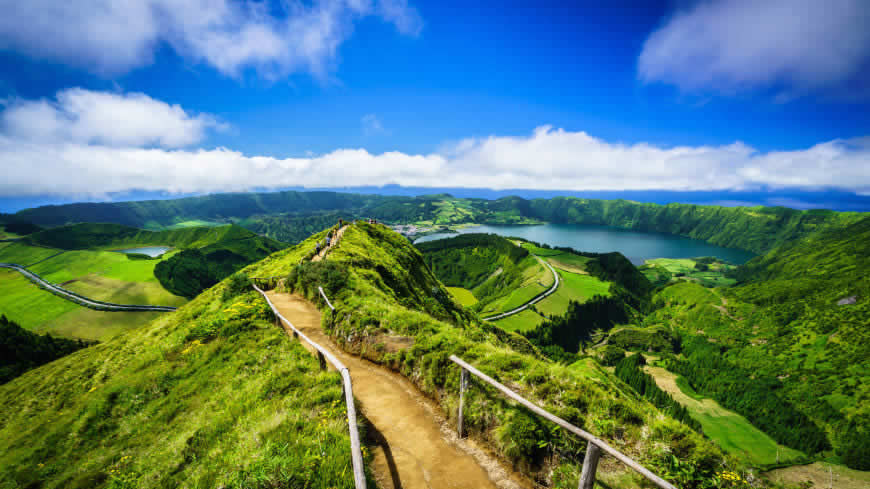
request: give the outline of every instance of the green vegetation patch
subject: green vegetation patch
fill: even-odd
[[[467,289],[460,287],[446,287],[447,291],[464,307],[468,307],[472,306],[478,302],[471,291]]]
[[[539,302],[535,306],[542,315],[549,316],[557,316],[564,315],[568,310],[568,306],[571,301],[583,303],[595,296],[608,296],[611,284],[593,276],[561,271],[557,271],[560,276],[560,285],[555,292]]]
[[[715,400],[701,396],[691,390],[686,390],[680,386],[687,386],[685,380],[660,367],[646,367],[645,371],[653,377],[657,385],[688,410],[690,416],[699,423],[704,433],[727,451],[754,465],[767,465],[792,461],[801,462],[807,458],[802,452],[778,444],[766,434],[754,426],[742,416],[719,405]]]
[[[175,313],[165,315],[147,327],[40,367],[0,387],[0,465],[8,469],[0,472],[0,487],[86,488],[95,487],[196,487],[263,488],[271,487],[352,488],[349,441],[339,374],[320,371],[316,359],[272,324],[268,307],[255,292],[224,299],[223,287],[209,291]]]

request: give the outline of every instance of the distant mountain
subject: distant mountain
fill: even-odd
[[[467,223],[513,224],[545,221],[549,222],[606,225],[644,231],[663,232],[702,240],[718,245],[763,253],[779,245],[827,228],[842,227],[863,217],[862,213],[819,210],[801,211],[783,207],[730,207],[675,204],[660,205],[623,200],[601,200],[566,197],[528,200],[518,197],[505,197],[495,200],[457,198],[444,194],[413,197],[369,195],[328,192],[288,192],[223,194],[178,199],[130,202],[74,204],[42,207],[20,211],[15,217],[43,226],[56,226],[79,222],[106,222],[156,229],[165,228],[184,221],[201,220],[216,222],[234,222],[274,238],[297,241],[305,235],[287,229],[301,226],[306,230],[325,223],[323,219],[370,217],[392,223],[425,223],[437,225],[453,225]]]

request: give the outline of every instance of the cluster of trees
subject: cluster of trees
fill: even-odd
[[[7,232],[19,235],[28,235],[42,230],[42,228],[26,220],[23,220],[13,215],[0,213],[0,223]]]
[[[418,244],[417,248],[422,252],[426,263],[439,279],[446,285],[471,289],[479,285],[501,266],[518,263],[529,255],[528,251],[499,236],[488,234],[463,234],[450,239],[437,240]]]
[[[286,243],[295,244],[300,242],[312,235],[336,224],[340,218],[349,221],[359,217],[353,212],[328,212],[309,215],[273,215],[259,216],[244,220],[241,224],[248,229],[262,235],[268,236]]]
[[[605,296],[597,295],[583,303],[575,301],[570,302],[566,314],[558,317],[551,317],[533,329],[523,334],[534,344],[543,348],[554,345],[568,352],[576,352],[580,349],[580,345],[590,341],[592,333],[596,330],[609,330],[616,324],[624,324],[628,322],[632,314],[626,300],[628,293],[616,287],[612,287],[612,296]]]
[[[761,376],[733,365],[721,356],[719,348],[699,336],[684,343],[684,360],[671,357],[665,360],[668,370],[683,376],[697,392],[713,398],[725,407],[745,416],[749,421],[781,444],[812,454],[830,449],[831,445],[825,433],[808,417],[776,393],[782,390],[782,383],[775,378]]]
[[[158,263],[154,269],[154,274],[163,287],[174,294],[190,298],[197,296],[204,290],[214,285],[245,266],[261,259],[282,248],[284,245],[270,239],[256,236],[251,238],[218,242],[204,247],[184,250]]]
[[[668,415],[686,424],[698,432],[703,432],[700,423],[691,417],[687,409],[676,401],[666,392],[660,389],[652,377],[640,368],[647,363],[645,359],[639,352],[635,354],[624,358],[616,365],[615,373],[618,377],[629,385],[639,394]]]
[[[651,330],[643,330],[632,328],[625,328],[614,332],[608,336],[608,343],[626,350],[638,350],[675,353],[679,353],[680,349],[680,339],[667,330],[659,328]]]
[[[0,384],[5,383],[29,370],[69,354],[77,350],[91,345],[92,343],[81,340],[75,340],[53,337],[49,334],[39,335],[26,330],[13,321],[7,319],[5,315],[0,315]]]

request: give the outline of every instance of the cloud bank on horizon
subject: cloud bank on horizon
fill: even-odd
[[[72,89],[59,92],[53,101],[11,101],[0,114],[0,167],[5,168],[5,177],[0,183],[0,195],[98,195],[135,189],[147,191],[194,192],[244,191],[254,188],[364,186],[395,184],[411,187],[486,187],[495,189],[518,188],[544,190],[739,190],[763,187],[837,188],[870,195],[870,138],[827,141],[802,150],[761,152],[739,142],[727,145],[661,147],[643,143],[627,144],[606,141],[581,131],[568,131],[543,125],[527,136],[495,136],[466,139],[431,154],[408,154],[396,151],[373,155],[364,149],[338,149],[322,155],[294,158],[246,155],[226,148],[207,149],[192,148],[210,132],[225,126],[208,114],[196,114],[141,94],[121,94]]]

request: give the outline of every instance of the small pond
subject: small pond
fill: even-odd
[[[152,257],[156,257],[161,255],[172,248],[165,246],[151,246],[149,247],[145,247],[113,250],[118,252],[130,254],[144,254]]]

